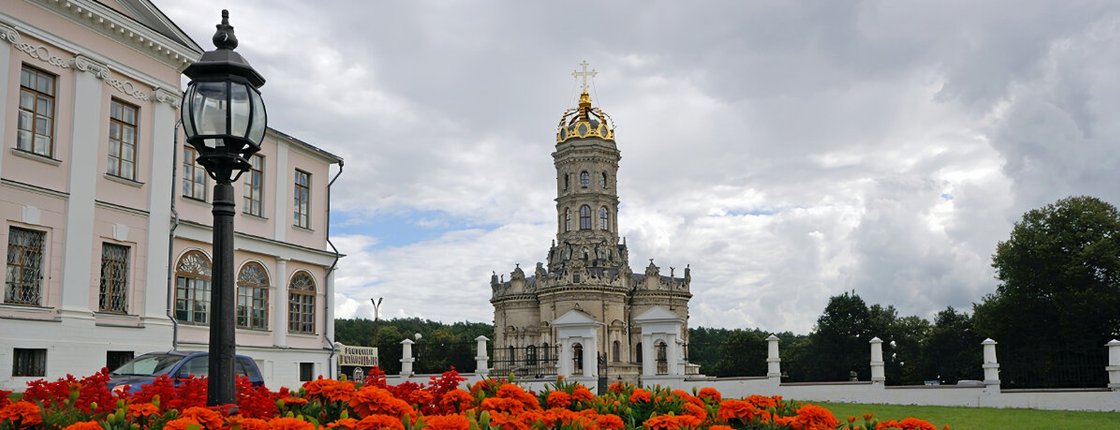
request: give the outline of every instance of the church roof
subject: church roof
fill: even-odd
[[[660,306],[655,306],[635,317],[634,320],[636,323],[651,322],[682,322],[682,318],[678,315]]]
[[[595,324],[596,322],[591,316],[577,309],[574,309],[567,312],[552,322],[552,326],[556,327],[567,326],[578,326],[591,324]]]

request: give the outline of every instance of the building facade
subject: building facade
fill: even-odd
[[[195,164],[182,162],[189,151],[177,127],[181,70],[200,56],[203,50],[148,0],[10,0],[0,11],[0,214],[6,280],[0,307],[0,389],[20,389],[30,380],[90,374],[146,352],[206,348],[206,324],[210,240],[209,182],[194,169],[189,180],[183,175]],[[238,285],[246,329],[238,331],[238,352],[257,358],[271,386],[299,384],[299,372],[330,374],[331,302],[329,274],[337,259],[327,240],[329,166],[342,160],[281,133],[269,131],[256,171],[241,179],[258,178],[257,188],[239,189],[253,209],[237,219],[236,257],[245,280]]]
[[[691,273],[687,266],[679,278],[671,267],[668,277],[651,261],[642,273],[634,273],[630,268],[628,248],[625,239],[619,239],[617,177],[621,154],[615,142],[613,122],[600,108],[593,107],[585,84],[577,107],[564,112],[557,130],[555,147],[557,232],[548,254],[546,263],[538,263],[530,275],[518,266],[510,274],[508,281],[494,273],[491,279],[495,332],[495,374],[519,373],[522,377],[553,373],[558,369],[566,369],[576,375],[608,375],[612,378],[635,378],[642,373],[643,358],[654,360],[667,357],[673,345],[642,346],[643,334],[636,318],[657,307],[668,310],[680,320],[678,338],[686,342]],[[581,342],[561,342],[562,327],[587,328]],[[528,365],[544,363],[546,368]]]

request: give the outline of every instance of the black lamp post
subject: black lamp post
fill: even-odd
[[[208,406],[235,404],[234,366],[235,354],[235,294],[233,248],[233,218],[235,211],[232,182],[251,167],[248,159],[259,150],[267,125],[265,108],[258,89],[266,82],[235,49],[237,45],[233,27],[228,24],[228,10],[222,10],[222,19],[213,38],[216,50],[205,52],[199,61],[188,66],[183,72],[191,80],[184,94],[181,109],[182,121],[188,142],[200,154],[197,160],[215,181],[213,205],[213,259],[208,374]]]

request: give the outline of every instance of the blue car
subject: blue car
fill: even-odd
[[[137,392],[144,386],[150,384],[159,376],[166,375],[173,380],[190,376],[204,377],[208,375],[208,352],[174,351],[149,353],[137,357],[110,372],[110,381],[106,384],[112,392],[122,392],[128,387],[129,392]],[[236,355],[234,368],[236,375],[247,377],[254,386],[262,386],[264,382],[261,372],[255,362],[249,357],[242,355]]]

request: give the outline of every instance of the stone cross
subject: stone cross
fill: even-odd
[[[572,76],[578,79],[582,78],[582,89],[585,93],[588,88],[587,82],[587,78],[590,77],[594,78],[597,74],[597,71],[593,69],[589,71],[588,70],[589,63],[584,59],[580,64],[582,71],[578,70],[572,72]]]

